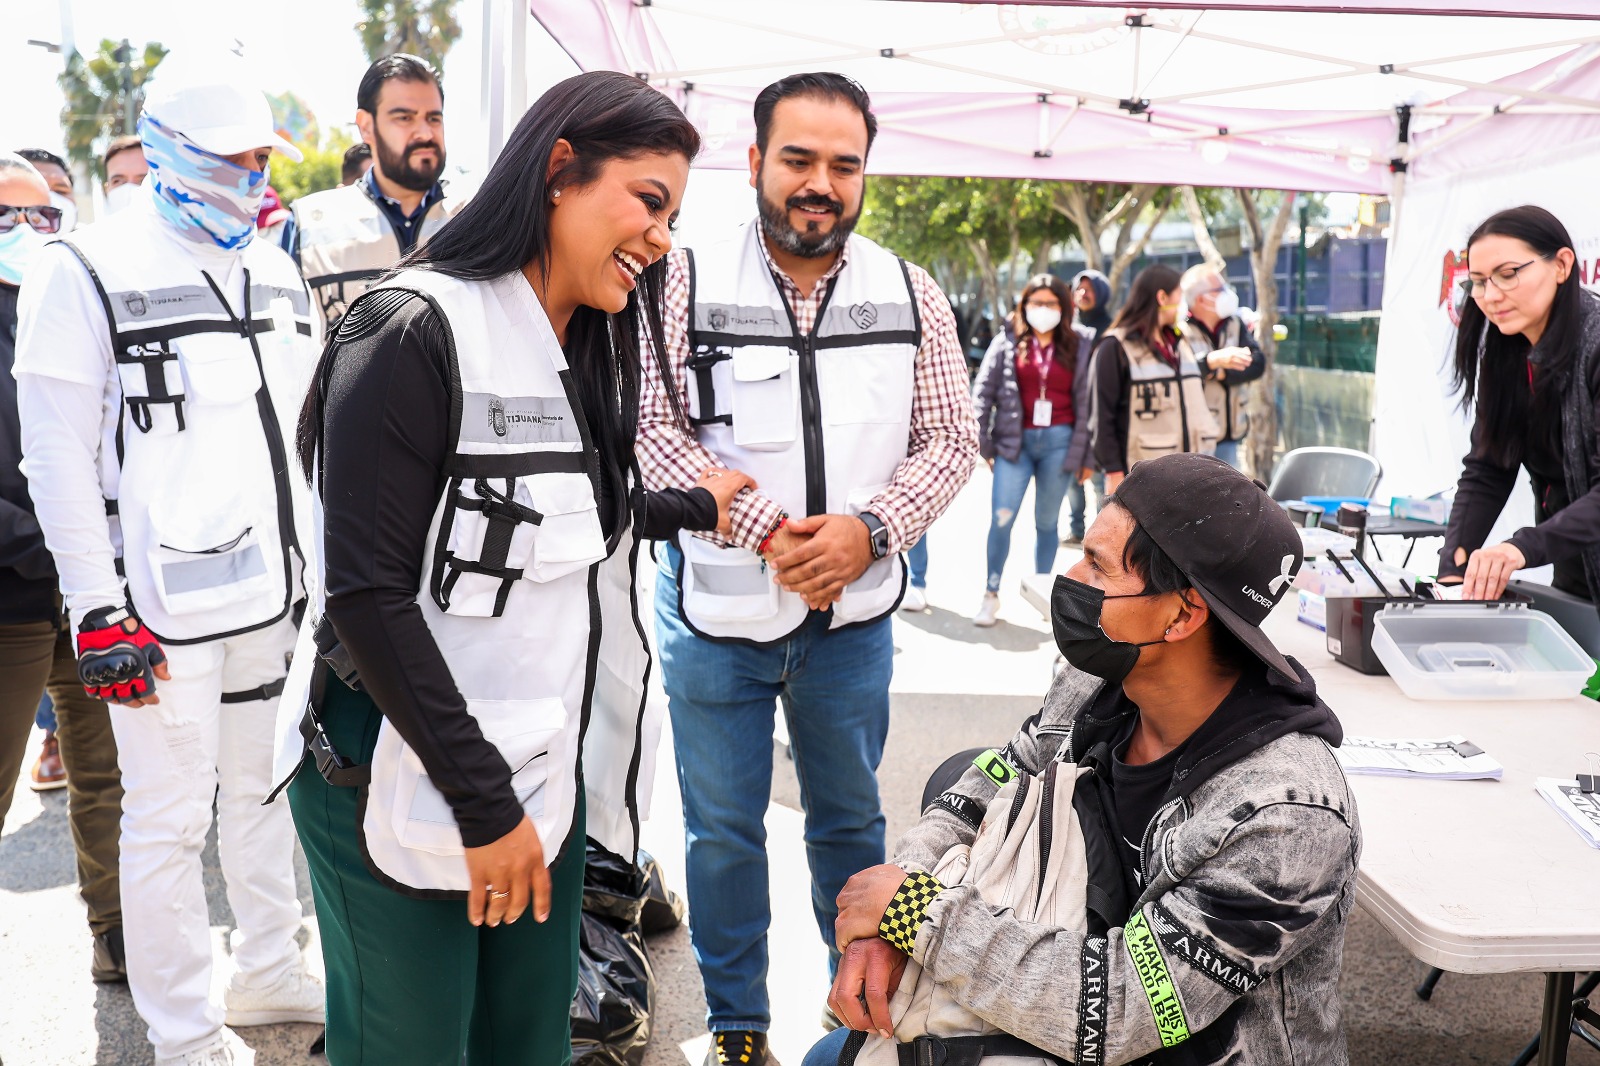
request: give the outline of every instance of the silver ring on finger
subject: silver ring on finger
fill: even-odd
[[[508,898],[511,893],[507,890],[495,890],[491,889],[489,893],[491,899],[496,899],[496,900]]]

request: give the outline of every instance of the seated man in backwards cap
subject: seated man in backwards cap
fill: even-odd
[[[844,952],[829,1004],[855,1035],[836,1031],[805,1062],[937,1062],[958,1066],[1000,1056],[1008,1066],[1017,1062],[1255,1064],[1347,1062],[1338,991],[1345,921],[1353,903],[1360,834],[1353,799],[1333,752],[1343,732],[1304,668],[1280,655],[1259,626],[1288,590],[1301,556],[1296,530],[1263,488],[1211,455],[1176,454],[1142,462],[1129,475],[1085,537],[1084,558],[1056,580],[1052,603],[1053,634],[1067,662],[1040,709],[999,753],[985,753],[898,844],[892,863],[858,873],[839,895],[838,940]],[[1029,783],[1064,781],[1051,762],[1079,768],[1068,810],[1055,809],[1055,836],[1081,835],[1081,850],[1047,865],[1034,849],[1018,850],[991,870],[1036,866],[1026,899],[1014,908],[953,872],[943,884],[932,875],[953,850],[972,844],[974,871],[986,849],[977,831],[1002,784],[1022,778],[984,830],[1010,835]],[[1051,918],[1028,921],[1035,883],[1039,894],[1077,901]],[[910,956],[915,997],[931,1011],[889,1007]],[[1053,822],[1045,809],[1034,823],[1048,850]],[[938,1019],[966,1020],[940,1041]],[[899,1048],[866,1034],[887,1035],[899,1023]]]

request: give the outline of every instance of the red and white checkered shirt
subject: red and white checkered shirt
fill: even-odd
[[[908,453],[896,469],[891,485],[864,508],[879,516],[887,530],[890,552],[915,544],[966,483],[977,457],[977,434],[965,363],[950,303],[926,270],[908,263],[912,289],[919,305],[923,336],[916,358]],[[648,333],[645,338],[637,452],[646,485],[650,488],[691,487],[707,467],[727,465],[674,419]],[[665,340],[679,398],[688,396],[689,273],[686,252],[670,254],[665,287]],[[785,510],[758,490],[746,490],[730,505],[731,538],[708,534],[707,538],[756,550]],[[800,334],[811,333],[830,279],[845,267],[844,251],[807,296],[773,261],[763,239],[762,252],[794,316]]]

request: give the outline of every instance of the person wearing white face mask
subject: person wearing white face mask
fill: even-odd
[[[972,624],[983,628],[996,624],[1002,573],[1008,556],[1013,523],[1031,481],[1035,483],[1036,573],[1051,573],[1059,544],[1058,529],[1061,505],[1073,476],[1089,464],[1090,384],[1094,331],[1072,321],[1073,295],[1064,280],[1043,273],[1030,279],[1011,319],[992,342],[973,384],[974,410],[979,426],[979,451],[993,472],[992,517],[987,544],[987,579],[985,595]]]
[[[1220,433],[1215,454],[1236,469],[1241,469],[1238,447],[1249,431],[1248,383],[1263,376],[1267,360],[1252,331],[1239,316],[1239,301],[1236,293],[1212,266],[1200,263],[1185,272],[1180,281],[1189,318],[1179,327],[1197,360],[1202,361],[1206,402]]]
[[[115,214],[131,206],[148,192],[142,188],[150,167],[144,157],[142,143],[137,134],[114,138],[108,146],[102,160],[106,214]]]
[[[276,134],[266,98],[248,85],[239,62],[226,55],[207,65],[168,59],[150,87],[140,125],[149,194],[135,205],[46,248],[33,263],[20,299],[16,366],[25,472],[76,635],[78,678],[90,694],[109,701],[124,789],[120,856],[127,979],[160,1064],[215,1066],[250,1063],[254,1054],[224,1026],[322,1020],[323,987],[306,972],[295,941],[302,919],[292,871],[293,829],[283,806],[262,806],[270,785],[275,713],[304,591],[297,519],[305,518],[304,486],[291,476],[286,444],[319,347],[321,321],[290,258],[254,234],[272,150],[298,160],[301,154]],[[220,1005],[210,999],[213,951],[200,861],[214,801],[218,808],[221,865],[237,927],[231,936],[233,969]]]

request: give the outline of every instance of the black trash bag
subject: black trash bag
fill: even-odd
[[[654,1005],[655,981],[641,932],[636,925],[622,928],[606,917],[585,913],[581,917],[578,989],[570,1012],[574,1066],[641,1066],[651,1033],[651,1013]]]
[[[579,948],[579,984],[570,1012],[574,1066],[640,1066],[650,1035],[655,983],[639,922],[648,884],[644,871],[589,840],[587,846]]]
[[[686,914],[686,905],[682,897],[667,887],[659,862],[648,852],[641,848],[638,853],[639,867],[646,877],[646,892],[640,916],[640,927],[647,936],[676,929],[682,924]]]

